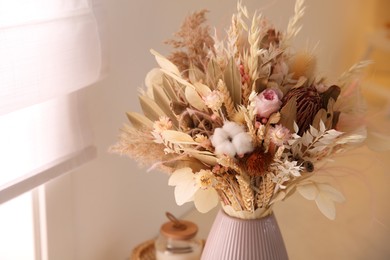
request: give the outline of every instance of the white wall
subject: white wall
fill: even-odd
[[[89,260],[122,259],[128,257],[133,247],[142,241],[153,238],[157,234],[160,224],[165,221],[164,212],[169,211],[179,216],[191,209],[191,205],[183,207],[176,206],[173,195],[173,189],[167,186],[167,176],[161,173],[153,172],[148,173],[131,160],[107,153],[107,148],[116,141],[118,130],[126,120],[125,111],[140,111],[137,99],[137,88],[143,86],[144,77],[149,70],[156,65],[148,49],[153,48],[164,54],[168,53],[169,48],[162,43],[178,29],[184,17],[191,11],[207,8],[211,11],[208,16],[211,24],[221,28],[227,27],[232,13],[235,9],[236,0],[166,0],[162,1],[150,0],[105,0],[108,16],[110,56],[110,71],[106,78],[89,90],[91,121],[94,128],[99,154],[97,159],[74,172],[50,183],[51,205],[49,228],[49,246],[51,245],[48,259],[66,259]],[[307,14],[304,19],[304,27],[300,38],[296,45],[312,48],[319,42],[319,46],[316,50],[320,59],[319,70],[334,77],[347,68],[346,64],[360,55],[362,43],[356,43],[351,36],[361,37],[357,21],[364,18],[366,14],[359,5],[362,1],[312,0],[307,3]],[[293,1],[277,0],[269,1],[247,0],[243,3],[251,9],[265,7],[264,13],[283,29],[293,12]]]

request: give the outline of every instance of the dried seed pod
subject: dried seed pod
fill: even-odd
[[[296,98],[296,122],[299,128],[298,134],[302,136],[305,131],[308,130],[313,121],[314,118],[317,113],[322,107],[322,100],[320,95],[314,86],[305,87],[295,88],[286,93],[282,100],[282,107],[288,103],[288,101],[294,97]]]
[[[307,172],[313,172],[314,170],[314,164],[310,161],[304,161],[302,165],[305,169]]]

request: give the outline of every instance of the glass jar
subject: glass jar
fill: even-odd
[[[199,260],[201,255],[202,247],[202,243],[196,236],[198,229],[197,225],[192,222],[183,220],[179,220],[174,217],[171,213],[165,213],[170,221],[165,223],[161,226],[160,233],[158,237],[155,241],[156,257],[157,260]]]

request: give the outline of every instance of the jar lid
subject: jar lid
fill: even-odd
[[[181,240],[185,240],[193,238],[197,234],[198,228],[196,224],[192,222],[183,220],[179,220],[170,213],[168,212],[167,211],[166,215],[170,221],[165,223],[161,226],[160,233],[165,236],[171,238]]]

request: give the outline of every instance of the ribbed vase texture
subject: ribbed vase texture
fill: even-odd
[[[221,210],[216,217],[206,241],[205,247],[202,254],[201,260],[284,260],[288,259],[286,248],[278,225],[274,213],[268,216],[260,219],[246,220],[235,218],[229,216]]]

